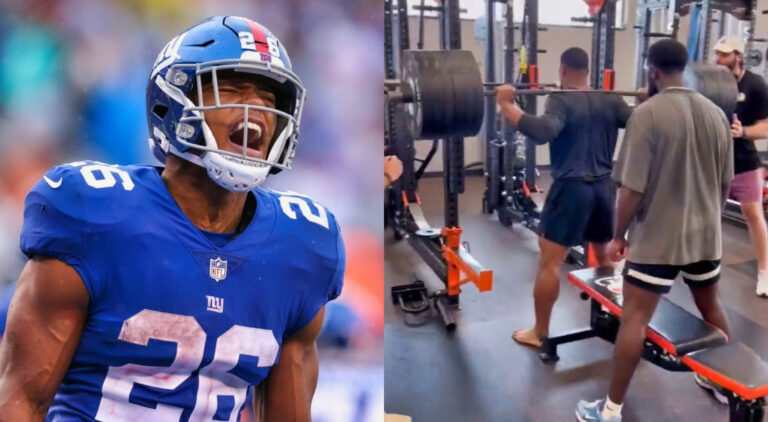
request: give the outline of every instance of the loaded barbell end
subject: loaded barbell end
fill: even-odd
[[[406,92],[399,91],[392,92],[386,93],[389,101],[391,102],[410,103],[414,101],[413,96]]]
[[[398,79],[385,79],[384,81],[384,85],[385,89],[388,89],[393,90],[398,88],[402,85],[402,81]]]
[[[415,102],[413,92],[409,85],[403,83],[399,80],[385,80],[385,94],[390,102],[411,103]]]

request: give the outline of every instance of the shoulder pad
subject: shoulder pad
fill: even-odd
[[[57,166],[48,171],[27,196],[27,205],[31,202],[40,202],[55,209],[63,215],[75,220],[99,224],[110,224],[126,218],[139,201],[132,167],[124,167],[92,161],[81,161]]]
[[[338,230],[338,227],[334,215],[324,206],[306,195],[291,191],[283,191],[265,190],[264,192],[273,198],[277,205],[279,214],[281,219],[286,218],[294,221],[305,228],[317,228],[321,227],[334,236]]]

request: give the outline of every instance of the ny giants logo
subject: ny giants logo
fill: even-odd
[[[171,40],[158,55],[153,67],[151,74],[152,79],[158,72],[172,64],[176,60],[180,58],[178,53],[180,48],[187,33],[184,32]]]
[[[220,298],[208,295],[206,295],[207,301],[207,310],[212,312],[223,313],[224,303],[224,298]]]

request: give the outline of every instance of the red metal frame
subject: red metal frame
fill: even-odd
[[[613,91],[615,88],[615,70],[611,69],[605,69],[603,75],[603,90]]]

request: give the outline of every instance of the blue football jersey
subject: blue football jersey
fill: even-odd
[[[78,162],[52,168],[27,196],[21,240],[22,251],[28,256],[41,255],[57,258],[76,269],[90,294],[89,313],[77,351],[50,408],[47,420],[161,421],[237,421],[250,386],[259,385],[279,358],[281,343],[310,322],[323,305],[340,295],[345,262],[344,248],[336,220],[328,210],[304,195],[258,189],[252,191],[256,205],[253,217],[241,233],[225,244],[214,242],[187,219],[166,188],[156,168],[149,166],[116,166],[95,162]]]

